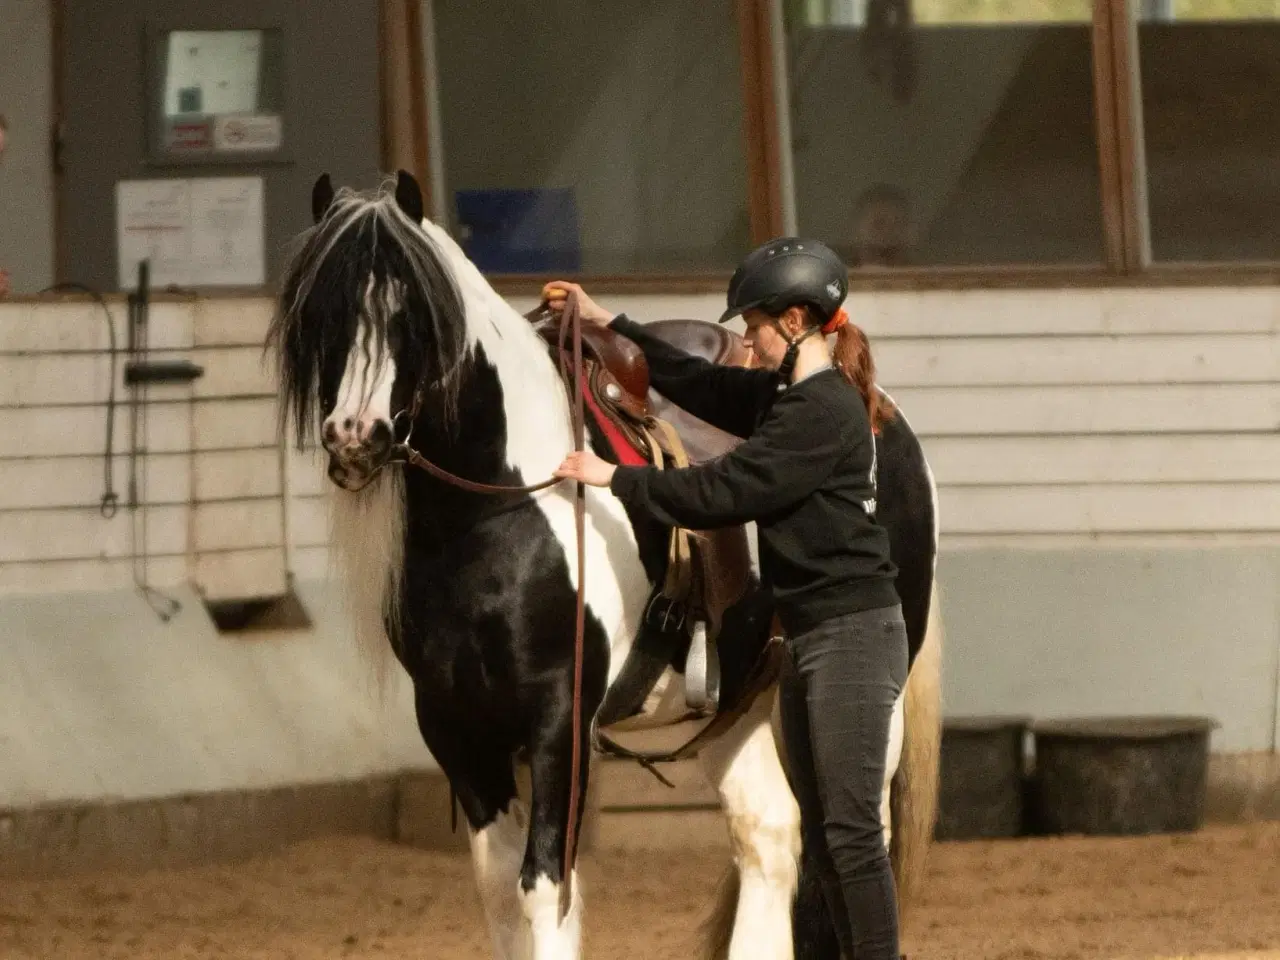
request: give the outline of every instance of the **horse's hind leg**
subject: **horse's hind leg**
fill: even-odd
[[[728,960],[768,957],[772,960],[789,960],[793,957],[792,904],[797,882],[797,862],[801,847],[799,811],[779,758],[771,726],[772,690],[759,696],[749,712],[718,740],[702,750],[699,757],[708,778],[717,790],[729,823],[732,853],[737,871],[739,891],[727,953]]]

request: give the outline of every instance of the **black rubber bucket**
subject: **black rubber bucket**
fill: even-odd
[[[994,716],[950,718],[944,721],[940,751],[939,806],[935,837],[939,840],[985,839],[1019,836],[1023,831],[1024,813],[1024,745],[1029,719],[1024,717]]]
[[[1178,716],[1162,717],[1139,716],[1038,722],[1032,726],[1036,756],[1031,781],[1030,817],[1038,834],[1135,835],[1194,831],[1201,826],[1204,816],[1210,733],[1218,725],[1211,718]]]

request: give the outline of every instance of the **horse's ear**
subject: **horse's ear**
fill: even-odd
[[[420,186],[414,176],[401,168],[397,174],[397,182],[395,196],[398,205],[415,224],[421,223],[425,216],[425,204]]]
[[[311,204],[314,223],[319,223],[326,213],[334,198],[334,191],[329,174],[327,172],[320,175],[313,186]]]

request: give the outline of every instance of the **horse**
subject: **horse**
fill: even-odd
[[[583,904],[576,849],[603,705],[627,680],[666,559],[667,532],[632,518],[610,492],[563,482],[537,487],[575,445],[569,394],[546,341],[490,284],[447,232],[425,216],[422,189],[404,170],[372,192],[334,188],[327,174],[314,181],[311,220],[282,274],[266,345],[276,356],[282,436],[290,432],[302,450],[316,435],[328,458],[332,547],[347,590],[355,642],[381,684],[397,662],[411,681],[418,729],[463,812],[484,917],[495,957],[574,960],[580,956]],[[773,680],[697,751],[697,761],[718,795],[728,823],[732,857],[703,945],[708,957],[838,957],[809,855],[803,855],[799,816],[778,746]],[[896,712],[886,783],[886,832],[902,891],[913,884],[932,832],[937,765],[940,634],[934,585],[937,529],[932,477],[905,420],[898,418],[882,435],[880,509],[891,526],[914,662]],[[742,682],[774,637],[768,598],[753,567],[749,588],[724,616],[718,648],[723,688]],[[686,645],[671,654],[656,685],[611,731],[627,725],[666,731],[689,717],[680,705]],[[585,604],[580,653],[575,653],[578,578],[575,497],[581,497]],[[415,470],[400,457],[410,440],[439,469]],[[441,476],[509,488],[504,495],[476,492]],[[607,440],[593,427],[590,446],[608,457]]]

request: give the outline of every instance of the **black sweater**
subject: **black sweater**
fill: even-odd
[[[647,358],[652,386],[671,401],[709,423],[743,438],[745,442],[721,458],[686,470],[660,470],[650,467],[617,467],[610,487],[615,495],[666,524],[698,530],[756,521],[762,581],[773,592],[782,626],[793,636],[835,616],[899,603],[887,533],[875,520],[875,446],[865,403],[834,367],[817,372],[779,392],[780,378],[774,371],[720,366],[680,351],[621,314],[610,326],[639,345]]]

